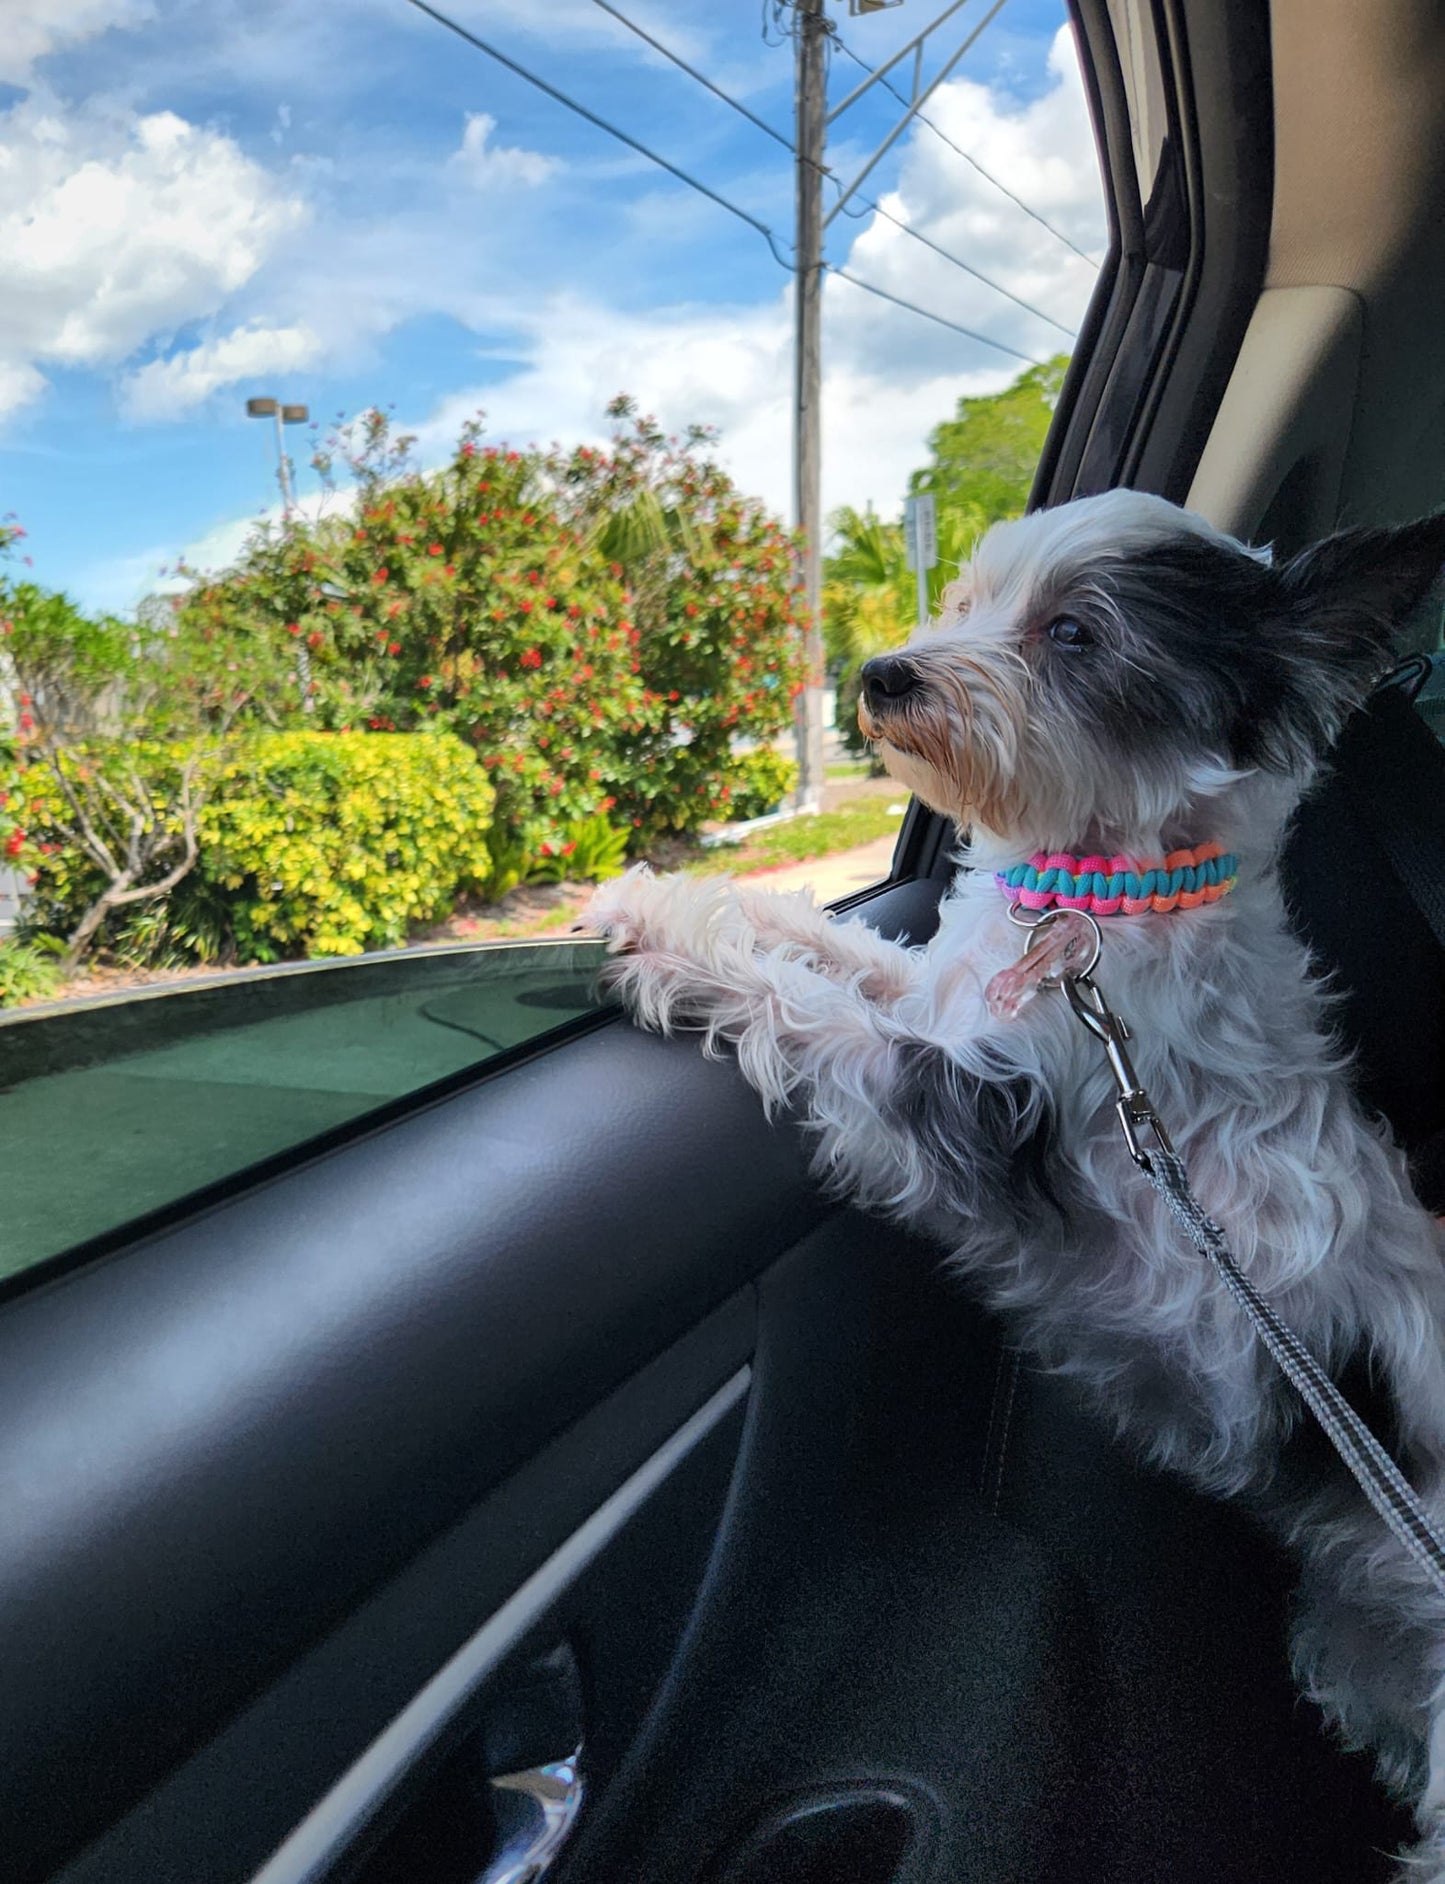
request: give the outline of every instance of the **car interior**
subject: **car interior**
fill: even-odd
[[[331,1121],[315,1136],[31,1268],[0,1297],[0,1612],[8,1638],[0,1696],[0,1778],[8,1884],[832,1884],[1358,1883],[1385,1876],[1406,1831],[1363,1759],[1334,1745],[1291,1685],[1285,1650],[1291,1570],[1246,1517],[1144,1467],[949,1278],[940,1251],[818,1193],[797,1128],[767,1121],[732,1066],[597,1013]],[[1445,499],[1445,12],[1428,0],[1073,0],[1114,234],[1037,477],[1036,504],[1129,483],[1193,505],[1221,526],[1287,553],[1342,523],[1406,519]],[[1445,1121],[1445,939],[1396,856],[1440,854],[1442,752],[1410,688],[1392,688],[1351,728],[1332,778],[1301,818],[1287,866],[1298,921],[1336,981],[1364,1092],[1428,1173]],[[914,805],[887,881],[846,907],[887,934],[926,942],[954,867],[955,833]]]

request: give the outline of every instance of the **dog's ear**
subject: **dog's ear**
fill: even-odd
[[[1274,646],[1286,661],[1289,679],[1282,732],[1289,762],[1321,755],[1333,742],[1345,719],[1393,662],[1399,632],[1445,570],[1445,516],[1444,512],[1402,526],[1346,529],[1310,547],[1276,569],[1278,602]]]

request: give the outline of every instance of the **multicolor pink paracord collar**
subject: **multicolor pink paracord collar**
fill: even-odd
[[[1233,888],[1237,879],[1237,857],[1215,841],[1189,849],[1174,850],[1159,860],[1130,857],[1077,856],[1067,853],[1037,853],[1029,860],[996,872],[996,882],[1011,900],[1027,909],[1040,911],[1056,908],[1080,910],[1097,917],[1189,910],[1219,900]]]

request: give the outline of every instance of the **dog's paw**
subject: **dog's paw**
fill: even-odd
[[[660,884],[648,865],[640,864],[618,877],[606,881],[597,888],[583,912],[580,926],[604,935],[613,954],[638,949],[645,937],[649,913],[656,905]]]

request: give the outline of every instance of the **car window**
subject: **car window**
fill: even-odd
[[[199,8],[158,0],[34,25],[0,74],[0,224],[23,263],[0,288],[0,1092],[7,1124],[0,1265],[13,1269],[121,1226],[588,1013],[578,949],[512,959],[510,945],[570,933],[595,885],[634,862],[846,898],[888,879],[908,804],[857,733],[859,669],[927,617],[988,523],[1021,511],[1109,236],[1084,88],[1060,0],[1021,0],[978,17],[734,0],[632,20],[630,7],[502,8],[491,25],[447,6]],[[819,286],[820,387],[794,401],[792,297],[798,271]],[[806,68],[823,82],[820,158],[794,162],[794,98]],[[817,267],[791,250],[799,178],[822,197]],[[793,431],[820,415],[819,484],[805,499],[793,488]]]
[[[322,1136],[601,1013],[595,982],[602,944],[580,941],[409,951],[357,962],[308,964],[120,997],[62,1004],[0,1018],[0,1279]]]

